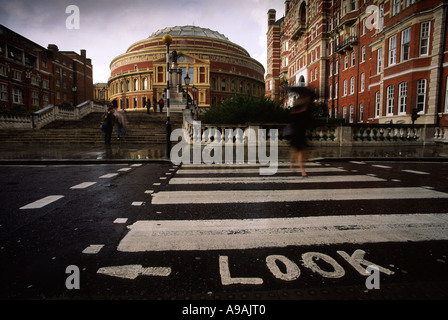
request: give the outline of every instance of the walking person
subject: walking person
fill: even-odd
[[[162,98],[159,100],[159,108],[161,114],[163,112],[164,102]]]
[[[126,122],[126,118],[125,114],[123,110],[116,110],[118,111],[114,112],[114,116],[116,120],[117,126],[117,138],[118,140],[123,139],[125,139],[126,133],[126,127],[127,123]]]
[[[305,87],[290,87],[286,89],[294,93],[298,94],[298,98],[294,102],[293,106],[290,112],[292,117],[292,133],[290,136],[290,144],[291,148],[290,159],[290,167],[293,171],[298,163],[303,179],[304,178],[308,177],[305,166],[306,160],[305,150],[307,146],[306,139],[306,130],[312,125],[312,105],[317,96],[309,89]]]
[[[108,111],[104,114],[103,118],[104,130],[104,135],[105,133],[104,140],[105,144],[109,146],[111,143],[112,132],[113,130],[115,120],[114,115],[114,110],[115,110],[112,106],[108,106]]]
[[[151,103],[150,99],[148,98],[146,102],[146,104],[147,114],[148,114],[150,113]]]

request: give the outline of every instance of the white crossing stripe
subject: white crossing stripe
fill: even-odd
[[[169,184],[220,184],[241,183],[245,184],[252,183],[314,183],[341,182],[365,182],[386,181],[386,180],[379,178],[363,175],[342,175],[338,176],[311,176],[305,179],[298,176],[292,176],[280,177],[282,176],[270,177],[263,176],[255,177],[217,177],[205,178],[201,177],[181,178],[174,178],[170,180]]]
[[[139,276],[169,276],[171,273],[171,267],[151,267],[145,268],[140,265],[122,265],[124,266],[119,266],[103,267],[98,269],[97,273],[120,278],[129,279],[133,280]]]
[[[345,200],[363,200],[386,199],[405,199],[436,198],[448,198],[448,193],[445,193],[418,187],[406,187],[402,188],[379,188],[335,189],[328,190],[324,189],[290,190],[229,190],[207,191],[164,191],[156,193],[152,199],[152,204],[198,204],[221,203],[247,203],[280,202],[312,201]]]
[[[401,170],[404,172],[418,174],[423,175],[427,175],[430,173],[426,172],[411,170]]]
[[[110,174],[105,174],[105,175],[98,177],[101,178],[111,178],[118,175],[118,173],[108,173]]]
[[[224,250],[296,246],[349,243],[353,244],[369,243],[448,240],[448,213],[431,213],[429,214],[398,214],[376,215],[354,215],[265,219],[259,219],[197,220],[174,220],[138,221],[131,226],[131,230],[120,242],[117,249],[122,252],[167,251],[212,250]]]
[[[222,168],[218,169],[202,169],[198,170],[192,169],[179,169],[176,174],[222,174],[245,173],[258,173],[261,171],[257,168]],[[332,172],[343,172],[347,170],[331,167],[323,167],[321,168],[306,168],[306,171],[311,173]],[[275,169],[274,167],[269,169],[279,173],[292,173],[292,170],[288,168],[281,168]],[[266,169],[269,167],[265,167]],[[259,167],[262,168],[264,167]]]
[[[85,248],[82,252],[82,253],[87,254],[95,254],[99,253],[99,251],[105,246],[102,244],[98,244],[100,245],[91,245]]]
[[[387,169],[391,169],[392,167],[384,165],[372,165],[372,167],[382,168]]]
[[[31,203],[20,208],[21,209],[36,209],[41,208],[64,197],[63,195],[51,195]]]
[[[260,164],[240,163],[242,164],[236,163],[229,164],[225,163],[218,164],[212,163],[214,164],[208,164],[202,163],[200,164],[182,164],[182,168],[196,168],[200,169],[207,168],[209,169],[218,168],[266,168],[268,167]],[[286,163],[282,162],[280,163],[274,162],[271,163],[271,165],[279,167],[290,167],[290,163]],[[305,165],[306,167],[315,166],[321,166],[321,164],[320,163],[312,162],[306,162]]]
[[[79,184],[72,187],[69,189],[83,189],[91,186],[97,183],[95,182],[85,182],[80,184]]]

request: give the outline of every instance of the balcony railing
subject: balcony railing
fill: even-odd
[[[351,50],[354,47],[352,46],[358,45],[358,37],[356,36],[351,36],[347,38],[338,45],[336,47],[336,52],[341,53]]]

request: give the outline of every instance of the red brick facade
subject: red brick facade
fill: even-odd
[[[87,58],[85,50],[81,50],[81,55],[74,52],[59,51],[57,45],[51,44],[45,48],[1,25],[0,26],[0,110],[25,111],[35,111],[43,108],[50,104],[59,105],[63,104],[76,105],[93,98],[93,84],[91,60]]]
[[[383,123],[392,121],[394,123],[411,123],[413,109],[417,109],[419,117],[415,123],[437,124],[443,126],[448,125],[448,93],[447,89],[448,63],[447,49],[445,44],[448,39],[447,30],[447,3],[442,0],[334,0],[330,1],[316,0],[286,0],[285,5],[285,16],[279,20],[275,20],[275,10],[268,10],[268,67],[266,79],[266,95],[275,99],[284,99],[280,94],[282,85],[306,85],[315,91],[321,101],[327,104],[329,117],[343,118],[349,123]]]

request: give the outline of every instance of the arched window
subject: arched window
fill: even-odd
[[[134,89],[133,87],[134,91],[136,91],[138,90],[138,79],[134,79]]]
[[[148,83],[147,78],[144,78],[143,81],[143,90],[148,90]]]

